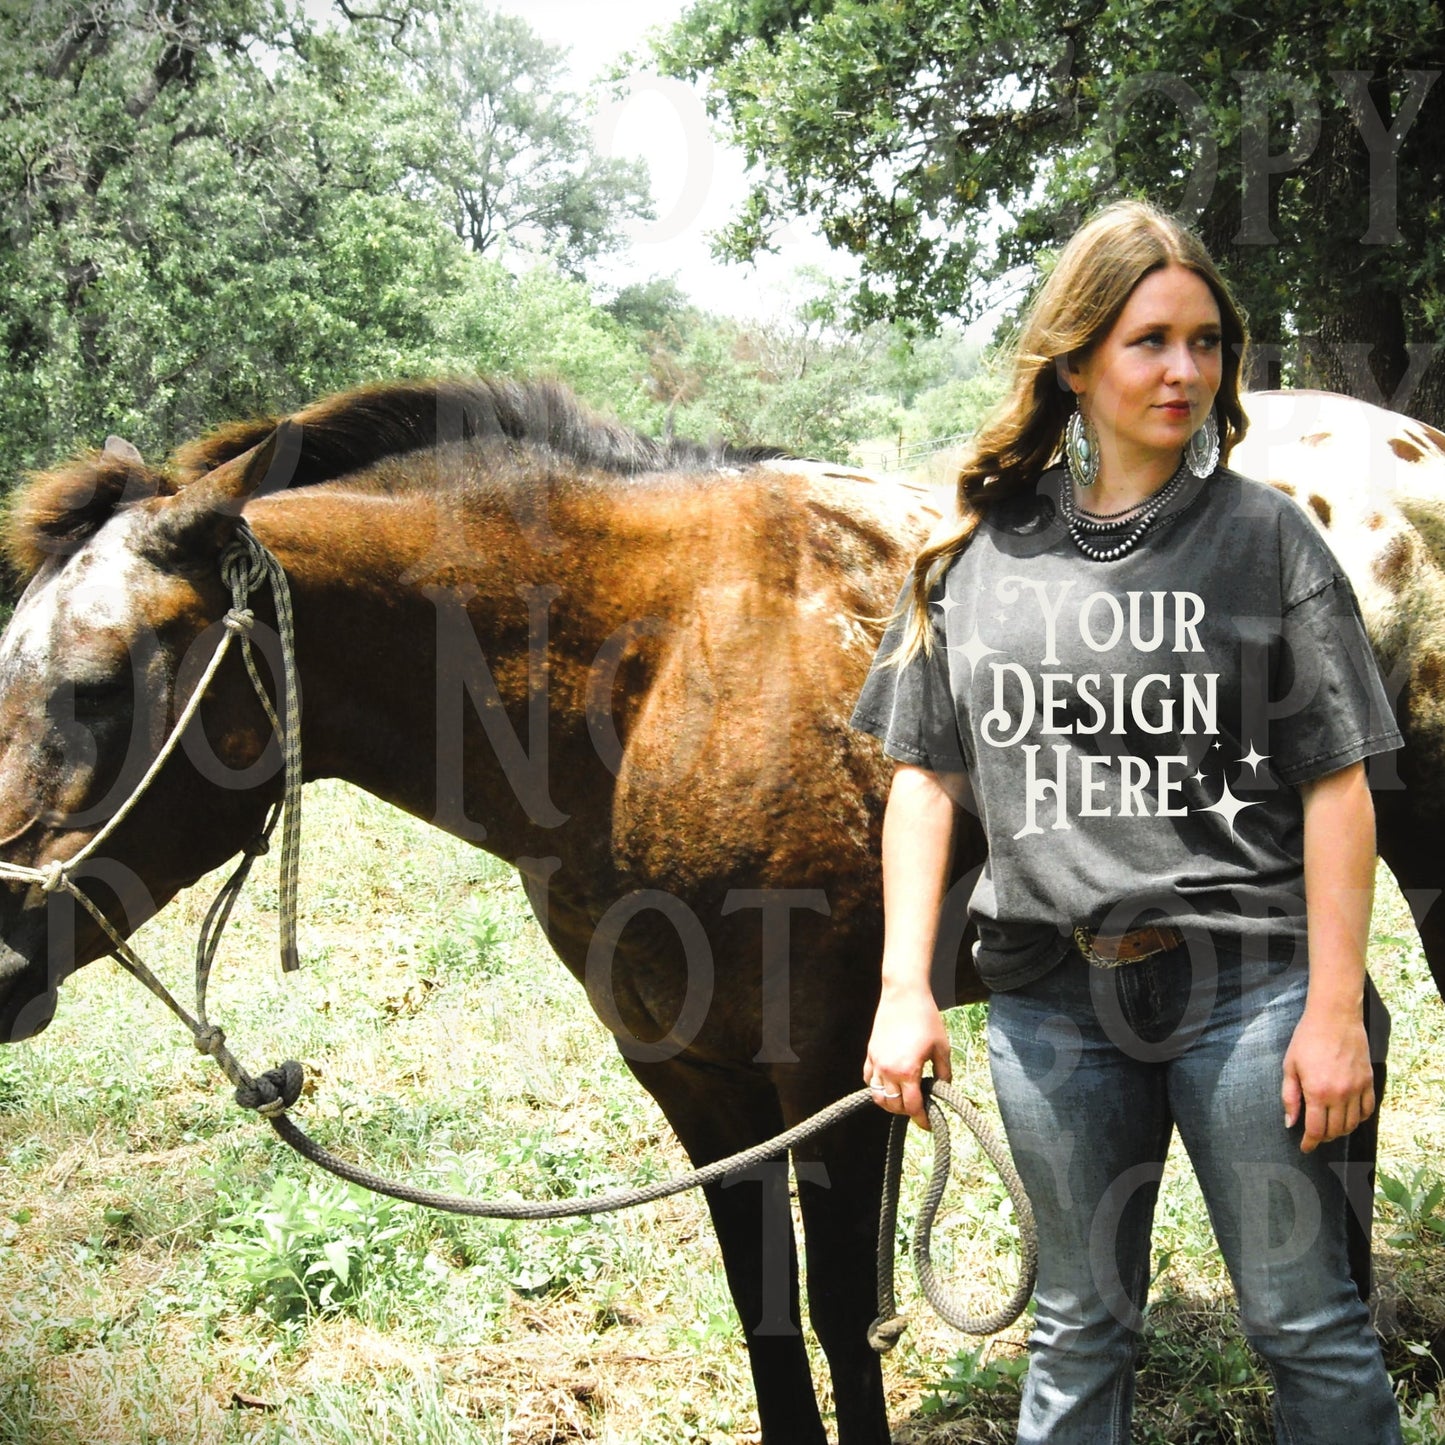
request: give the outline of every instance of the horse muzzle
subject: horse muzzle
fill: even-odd
[[[27,941],[38,944],[38,948],[27,949],[20,937],[32,930],[20,929],[14,942],[21,944],[18,950],[8,938],[0,938],[0,1043],[19,1042],[39,1034],[53,1020],[58,1004],[58,985],[47,978],[45,936]]]

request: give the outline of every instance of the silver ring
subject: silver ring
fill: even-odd
[[[880,1081],[868,1085],[870,1092],[877,1094],[886,1099],[897,1099],[902,1097],[901,1092],[888,1092]]]

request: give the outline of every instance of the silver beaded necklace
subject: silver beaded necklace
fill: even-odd
[[[1166,484],[1141,504],[1136,516],[1130,517],[1134,507],[1109,515],[1087,514],[1079,508],[1074,498],[1071,480],[1067,475],[1063,478],[1060,494],[1061,510],[1066,529],[1079,551],[1091,560],[1109,562],[1125,555],[1135,547],[1160,513],[1180,490],[1188,473],[1187,464],[1181,460],[1180,466]]]

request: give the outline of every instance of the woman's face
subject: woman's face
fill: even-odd
[[[1147,474],[1153,480],[1163,480],[1177,467],[1183,446],[1209,413],[1220,384],[1222,369],[1220,309],[1209,286],[1195,272],[1176,264],[1149,273],[1137,284],[1112,328],[1084,359],[1073,363],[1068,370],[1069,382],[1099,434],[1104,476],[1120,479]]]

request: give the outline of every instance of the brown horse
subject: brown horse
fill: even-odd
[[[889,609],[912,548],[931,521],[922,492],[816,467],[757,468],[751,455],[654,444],[588,418],[556,389],[485,384],[389,387],[338,398],[299,414],[302,444],[284,490],[266,494],[271,425],[230,428],[153,473],[123,444],[31,483],[10,521],[11,557],[31,579],[0,649],[0,859],[32,867],[73,856],[125,796],[176,715],[227,606],[217,564],[240,515],[286,568],[294,598],[306,776],[340,776],[517,864],[544,929],[697,1163],[756,1143],[856,1087],[878,981],[880,918],[876,845],[890,765],[844,722],[875,647],[871,619]],[[226,661],[199,715],[196,732],[78,878],[124,933],[251,838],[280,787],[268,726],[239,662]],[[866,1342],[885,1118],[868,1111],[794,1158],[806,1236],[811,1317],[832,1369],[840,1439],[874,1445],[889,1438],[879,1367]],[[765,1438],[776,1445],[825,1440],[801,1335],[786,1170],[775,1168],[708,1194],[731,1288],[746,1328]],[[0,899],[0,1037],[25,1037],[48,1022],[63,975],[108,950],[108,940],[63,895],[7,888]]]
[[[217,559],[244,519],[284,565],[294,593],[307,777],[340,776],[515,863],[548,936],[698,1164],[757,1142],[856,1087],[877,990],[881,915],[876,853],[890,765],[844,723],[911,555],[936,516],[919,490],[817,466],[649,441],[589,418],[554,388],[479,383],[399,386],[348,394],[299,413],[300,444],[283,467],[270,422],[226,429],[154,472],[125,443],[31,482],[10,519],[9,553],[29,583],[0,649],[0,861],[39,868],[75,856],[129,792],[182,707],[227,607]],[[240,663],[228,658],[179,750],[123,823],[75,875],[123,933],[246,843],[281,790],[275,748]],[[794,1154],[813,1324],[830,1364],[841,1445],[883,1445],[889,1438],[879,1366],[866,1343],[885,1118],[869,1112]],[[765,1439],[773,1445],[825,1440],[801,1337],[786,1172],[778,1167],[707,1196],[747,1340]],[[62,892],[0,890],[0,1038],[25,1038],[50,1021],[62,977],[110,946]],[[1400,696],[1414,747],[1435,737],[1425,696],[1430,618],[1387,635],[1385,659],[1411,658]],[[978,997],[960,916],[940,947],[939,992],[952,1001]],[[1417,595],[1434,596],[1435,553],[1393,509],[1369,535],[1408,537]],[[1403,791],[1381,820],[1407,838],[1430,823],[1429,793]],[[983,856],[977,825],[965,815],[957,869],[964,876]],[[1367,568],[1389,570],[1363,540]]]

